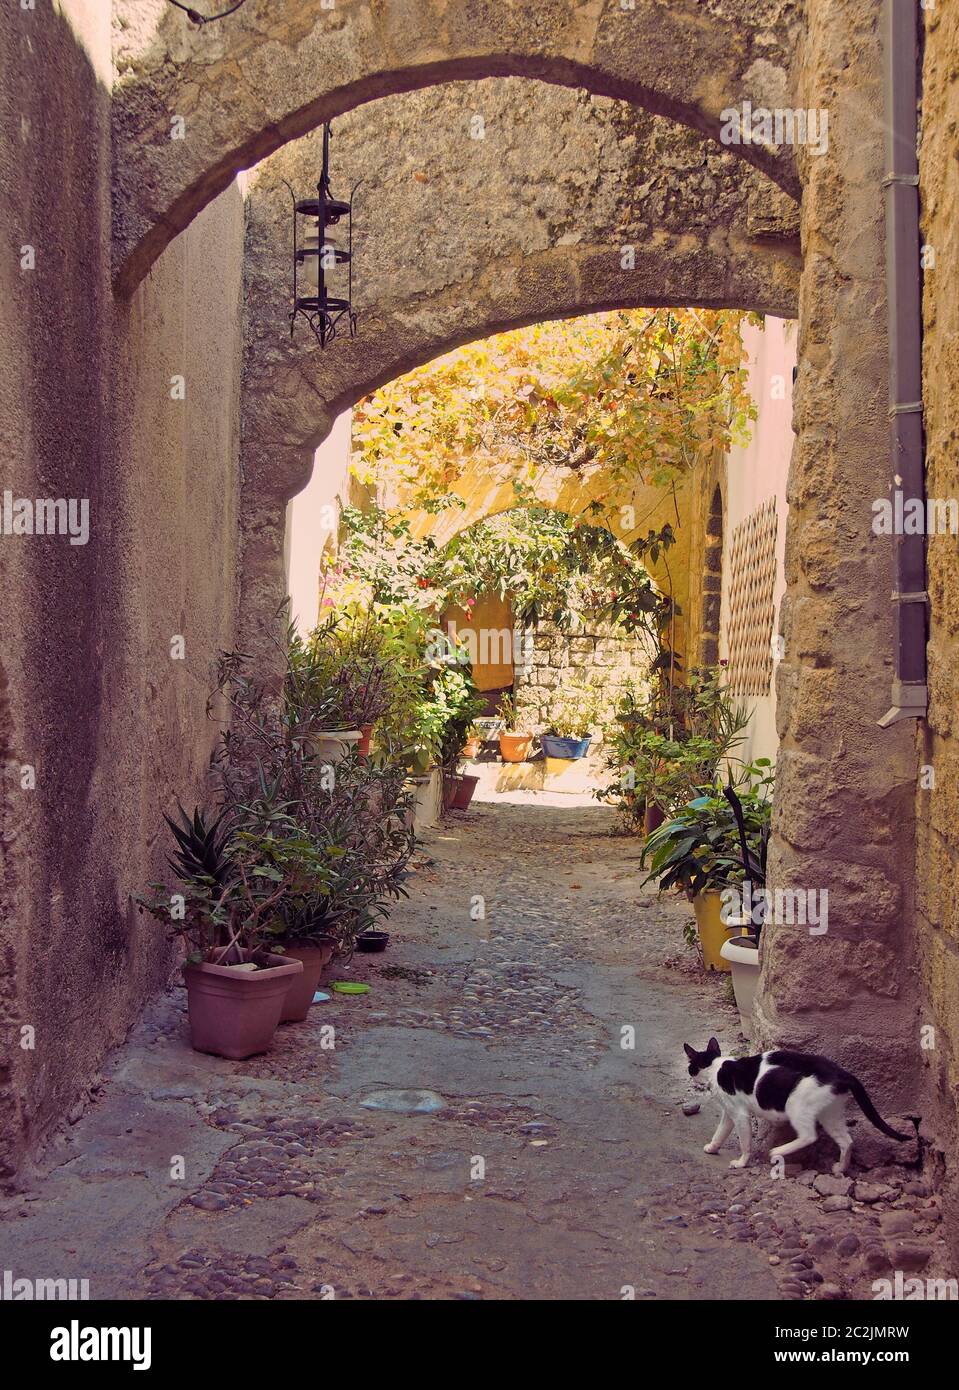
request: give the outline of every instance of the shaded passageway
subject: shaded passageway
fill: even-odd
[[[833,1211],[810,1181],[830,1163],[810,1161],[806,1180],[773,1182],[762,1156],[744,1173],[701,1151],[714,1126],[708,1105],[694,1115],[680,1045],[716,1032],[729,1047],[738,1044],[737,1017],[720,981],[704,976],[683,941],[684,907],[640,889],[639,840],[619,833],[614,815],[583,797],[519,792],[477,804],[428,836],[391,925],[393,944],[385,956],[359,956],[335,975],[369,983],[369,994],[315,1004],[307,1024],[282,1027],[269,1055],[238,1064],[189,1051],[183,989],[166,994],[114,1060],[99,1098],[50,1158],[51,1170],[5,1210],[0,1227],[0,1264],[15,1271],[52,1269],[90,1279],[92,1297],[624,1298],[778,1298],[836,1279],[855,1289],[865,1276],[857,1253],[881,1241],[882,1206]],[[922,1222],[922,1195],[905,1196],[907,1220]],[[432,1113],[366,1107],[433,1104]],[[635,1048],[621,1046],[625,1026],[635,1028]]]

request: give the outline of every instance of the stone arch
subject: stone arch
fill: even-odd
[[[222,24],[193,29],[182,13],[158,1],[116,0],[113,105],[115,284],[120,296],[129,296],[165,246],[239,172],[335,116],[377,98],[454,80],[517,75],[624,99],[718,138],[724,110],[748,101],[760,106],[789,107],[800,7],[796,0],[727,0],[719,14],[700,0],[630,0],[593,0],[585,5],[574,0],[406,0],[388,5],[371,0],[253,0]],[[744,143],[737,152],[795,196],[799,185],[791,150]]]
[[[345,118],[339,128],[338,158],[351,175],[369,178],[367,241],[357,293],[361,332],[321,352],[305,329],[290,340],[288,323],[289,199],[281,179],[303,188],[316,167],[318,134],[293,143],[261,165],[249,191],[245,298],[247,351],[243,393],[244,555],[241,590],[244,640],[249,642],[282,601],[282,545],[286,503],[308,480],[315,450],[338,414],[377,387],[463,343],[526,324],[610,309],[667,305],[748,308],[783,316],[795,315],[800,264],[791,203],[769,179],[682,126],[630,106],[519,79],[483,83],[482,101],[513,142],[480,141],[465,169],[461,148],[447,133],[461,128],[476,93],[476,84],[456,84],[385,99]],[[548,168],[530,176],[531,200],[512,199],[498,216],[499,197],[482,203],[477,195],[515,155],[522,168],[533,129],[545,119],[558,148],[541,138]],[[386,131],[410,149],[408,167],[397,175],[383,151]],[[552,176],[558,149],[565,151],[567,182]],[[624,240],[633,246],[631,269],[621,263]]]

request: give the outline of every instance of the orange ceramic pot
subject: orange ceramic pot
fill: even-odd
[[[505,762],[524,762],[528,756],[533,740],[533,735],[517,733],[501,733],[499,739],[501,756]]]

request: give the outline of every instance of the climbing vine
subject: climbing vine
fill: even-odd
[[[747,389],[746,361],[739,330],[745,314],[729,311],[656,309],[608,313],[510,331],[460,348],[392,382],[361,402],[353,415],[354,469],[362,480],[398,489],[410,505],[436,511],[450,504],[457,483],[482,455],[493,473],[514,478],[518,487],[530,489],[546,469],[565,468],[592,478],[599,501],[627,482],[669,487],[707,453],[743,441],[756,411]]]

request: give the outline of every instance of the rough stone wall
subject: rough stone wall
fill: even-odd
[[[300,192],[315,183],[320,160],[319,135],[298,140],[259,167],[249,198],[244,399],[244,641],[264,626],[283,598],[280,555],[287,499],[307,481],[314,451],[336,414],[368,391],[454,346],[508,327],[600,309],[671,303],[753,307],[787,315],[795,312],[798,271],[794,205],[768,178],[685,127],[611,100],[536,82],[502,79],[440,87],[374,102],[346,116],[333,127],[333,191],[364,178],[357,202],[355,300],[361,317],[357,338],[339,340],[324,354],[302,323],[289,339],[290,199],[282,178]],[[486,137],[471,139],[471,117],[482,114]],[[635,246],[635,269],[622,267],[622,246]]]
[[[919,1020],[933,1029],[920,1053],[926,1082],[925,1113],[941,1152],[947,1156],[944,1189],[944,1207],[955,1260],[959,1260],[959,1049],[959,723],[959,566],[954,536],[930,536],[928,543],[928,589],[930,594],[929,717],[919,756],[925,772],[918,782],[917,914],[920,966],[926,1003]],[[939,499],[959,498],[959,304],[954,277],[959,260],[959,166],[956,159],[956,131],[959,124],[959,14],[955,5],[940,5],[926,14],[920,159],[923,240],[935,252],[935,264],[926,271],[924,290],[924,393],[927,460],[927,496]]]
[[[237,192],[227,193],[160,261],[132,301],[115,312],[110,285],[109,9],[95,1],[67,0],[30,11],[11,5],[0,30],[0,180],[0,375],[1,487],[16,496],[88,499],[90,541],[73,547],[66,537],[0,536],[0,726],[3,743],[2,912],[0,919],[0,1181],[9,1180],[54,1124],[83,1101],[108,1046],[118,1042],[170,968],[170,950],[158,925],[134,912],[128,896],[164,870],[161,810],[198,797],[213,730],[203,716],[211,657],[231,640],[234,608],[242,214]],[[172,635],[186,637],[186,661],[170,660]],[[20,247],[36,246],[36,270],[21,270]],[[184,375],[187,399],[172,401],[170,377]],[[27,1024],[35,1030],[34,1048],[20,1046]],[[26,766],[36,770],[35,790],[23,786]]]
[[[197,28],[161,0],[113,0],[119,80],[114,107],[116,269],[121,293],[129,293],[167,242],[236,174],[328,119],[382,96],[455,80],[514,75],[549,81],[631,101],[716,137],[723,109],[749,99],[756,105],[788,106],[801,4],[794,0],[636,0],[630,9],[613,0],[584,4],[576,0],[405,0],[253,0],[223,23]],[[772,152],[754,143],[741,151],[794,194],[798,187],[790,148]],[[182,138],[171,140],[171,120],[183,118]]]
[[[601,724],[612,721],[619,698],[630,687],[638,691],[644,685],[651,653],[642,638],[627,634],[622,627],[587,618],[564,631],[547,622],[517,633],[516,649],[528,659],[514,669],[514,689],[520,725],[526,731],[539,733],[547,729],[552,712],[568,692],[595,683],[600,684],[602,703],[594,743],[601,743]]]
[[[830,892],[828,931],[817,936],[801,925],[777,926],[765,935],[761,982],[761,1039],[829,1053],[860,1074],[881,1106],[910,1110],[917,1100],[918,1030],[913,938],[913,815],[916,763],[910,726],[880,731],[875,723],[889,707],[894,647],[892,542],[871,534],[872,501],[888,495],[887,351],[883,245],[880,7],[872,0],[808,0],[800,86],[801,105],[830,111],[829,153],[801,157],[804,267],[800,295],[799,370],[793,406],[797,440],[791,464],[786,562],[788,591],[780,617],[786,655],[777,672],[779,753],[771,865],[773,886]]]

